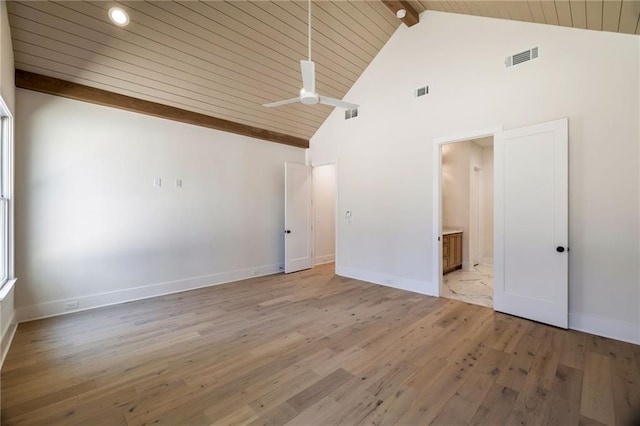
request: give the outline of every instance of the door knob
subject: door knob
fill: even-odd
[[[290,234],[292,232],[289,230],[285,230],[286,235],[287,234]]]
[[[561,246],[558,246],[556,249],[557,252],[561,253],[565,251],[565,248]]]

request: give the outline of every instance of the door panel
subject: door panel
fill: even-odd
[[[299,164],[285,163],[285,274],[311,268],[313,264],[312,247],[312,221],[311,198],[312,191],[311,180],[311,167]]]
[[[474,165],[471,169],[470,200],[470,218],[469,247],[469,262],[471,267],[472,267],[480,263],[480,169]]]
[[[495,272],[494,306],[495,310],[566,328],[568,324],[568,201],[568,122],[564,119],[502,132],[496,139],[495,148],[496,165],[495,170],[496,193],[495,198]],[[562,247],[565,251],[557,252],[556,247]]]

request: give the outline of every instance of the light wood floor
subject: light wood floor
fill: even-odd
[[[21,324],[2,370],[2,424],[129,425],[153,424],[184,425],[190,424],[315,425],[539,424],[560,425],[630,424],[640,401],[640,347],[578,332],[561,330],[494,312],[490,309],[447,299],[433,298],[335,276],[331,265],[291,275],[278,275]]]

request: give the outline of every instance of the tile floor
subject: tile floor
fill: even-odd
[[[477,265],[472,271],[457,270],[444,275],[443,279],[442,296],[448,298],[459,300],[465,302],[488,307],[493,307],[493,269],[492,265]]]

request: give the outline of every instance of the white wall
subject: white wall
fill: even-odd
[[[284,161],[303,163],[305,150],[124,111],[18,89],[17,94],[16,212],[17,272],[20,278],[16,301],[20,319],[62,313],[65,301],[80,300],[80,309],[249,277],[277,272],[284,260],[283,230]],[[162,178],[162,186],[156,189],[152,182],[155,177]],[[174,179],[182,179],[183,188],[175,188]]]
[[[314,263],[317,264],[329,263],[335,261],[335,197],[336,171],[334,163],[329,165],[317,166],[312,169],[314,218]]]
[[[433,140],[503,125],[507,129],[568,117],[570,130],[570,327],[640,343],[639,248],[639,36],[634,36],[428,11],[422,14],[420,23],[412,28],[401,26],[344,98],[361,104],[359,118],[345,122],[340,111],[334,111],[312,139],[309,157],[313,163],[338,158],[340,166],[339,206],[354,211],[350,225],[339,215],[338,273],[429,294],[437,293],[437,283],[431,282],[433,259],[432,213]],[[505,56],[539,45],[541,58],[506,70],[503,64]],[[430,95],[415,99],[414,88],[429,84]]]

